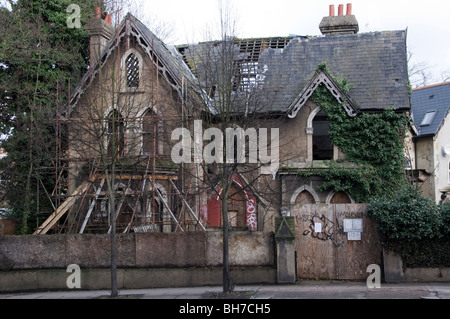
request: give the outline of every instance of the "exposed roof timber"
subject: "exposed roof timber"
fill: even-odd
[[[320,84],[324,84],[329,91],[344,108],[349,116],[354,117],[360,112],[356,105],[352,102],[350,97],[344,92],[343,92],[329,74],[322,70],[317,72],[312,80],[307,87],[305,87],[299,95],[289,107],[288,110],[288,118],[295,118],[300,110],[307,101],[311,96]]]

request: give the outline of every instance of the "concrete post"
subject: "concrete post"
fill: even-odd
[[[296,271],[295,248],[295,221],[294,217],[288,217],[286,213],[281,217],[276,217],[275,222],[275,238],[277,246],[277,280],[278,284],[295,284],[296,280]]]

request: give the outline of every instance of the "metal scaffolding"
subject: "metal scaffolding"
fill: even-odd
[[[102,169],[98,157],[87,155],[85,159],[71,158],[70,152],[62,144],[67,141],[66,147],[70,144],[71,134],[67,132],[75,121],[86,122],[84,118],[71,118],[71,95],[69,91],[69,104],[63,117],[59,106],[57,106],[55,125],[56,139],[54,168],[55,187],[51,193],[47,192],[44,185],[39,185],[44,189],[55,210],[42,224],[38,225],[35,235],[41,235],[49,233],[83,234],[90,233],[109,233],[111,229],[111,211],[115,211],[116,233],[145,232],[171,232],[202,231],[206,230],[198,209],[198,198],[190,192],[192,179],[185,180],[184,167],[172,167],[168,169],[159,169],[158,162],[168,162],[169,158],[158,152],[158,123],[169,121],[181,121],[183,126],[186,119],[184,81],[182,87],[181,117],[169,118],[165,115],[157,115],[153,110],[158,101],[154,100],[159,96],[160,63],[157,56],[153,56],[154,65],[152,69],[150,89],[151,98],[150,117],[145,114],[140,117],[124,118],[124,121],[142,123],[151,122],[151,129],[148,133],[151,138],[151,151],[147,153],[141,151],[141,155],[135,156],[139,161],[139,165],[123,167],[112,176]],[[70,164],[82,162],[90,168],[85,180],[77,180],[81,176],[71,176]],[[132,72],[125,71],[132,76],[132,85],[137,85],[139,78],[139,67]],[[68,190],[71,178],[77,188],[70,195]],[[125,38],[122,45],[130,46],[130,38]],[[110,207],[110,200],[114,195],[115,207]],[[126,147],[124,147],[122,156],[126,158]],[[129,65],[136,66],[137,58]],[[65,142],[63,132],[68,134]],[[124,130],[124,140],[128,138]],[[120,39],[119,30],[116,38]],[[121,44],[115,49],[120,50]],[[101,85],[97,88],[101,91]]]

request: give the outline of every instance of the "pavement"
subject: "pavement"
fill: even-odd
[[[120,290],[118,299],[163,299],[176,300],[237,299],[244,300],[315,299],[450,299],[450,283],[416,283],[394,284],[381,284],[381,288],[368,288],[365,282],[337,281],[301,281],[294,285],[248,285],[236,286],[233,293],[223,296],[221,287],[198,287]],[[64,291],[48,291],[26,292],[0,293],[0,306],[4,300],[22,299],[44,300],[65,299],[109,299],[110,291],[106,290],[87,291],[79,290],[68,290]]]

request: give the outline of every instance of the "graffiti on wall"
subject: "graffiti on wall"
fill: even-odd
[[[319,214],[315,211],[312,215],[308,214],[304,214],[296,218],[303,224],[307,223],[307,229],[302,232],[303,236],[307,236],[309,235],[313,238],[323,241],[332,240],[334,235],[344,235],[344,228],[340,221],[341,219],[346,218],[363,218],[364,212],[335,212],[335,220],[333,221],[323,214]]]

